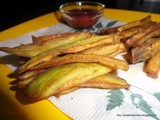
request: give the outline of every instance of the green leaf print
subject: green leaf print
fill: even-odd
[[[132,104],[136,106],[135,107],[140,109],[147,114],[147,115],[152,117],[158,120],[160,119],[156,116],[156,114],[152,111],[151,107],[152,108],[149,104],[148,106],[148,103],[144,100],[142,95],[137,94],[133,94],[132,92],[131,96]]]
[[[96,24],[95,27],[99,29],[103,27],[101,22],[100,22]]]
[[[160,101],[160,93],[156,92],[158,93],[154,93],[153,95]]]
[[[106,27],[110,27],[117,23],[117,21],[113,21],[109,22],[106,26]]]
[[[111,110],[115,108],[116,107],[120,107],[118,106],[122,105],[123,101],[124,103],[123,97],[124,99],[124,95],[122,91],[118,90],[110,90],[108,93],[111,95],[106,96],[110,99],[108,100],[109,102],[107,106],[106,110]]]

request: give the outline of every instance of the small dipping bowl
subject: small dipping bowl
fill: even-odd
[[[86,29],[91,27],[102,17],[104,9],[105,9],[105,5],[101,3],[89,1],[80,1],[76,2],[72,2],[66,3],[60,6],[59,9],[60,13],[61,13],[63,18],[66,22],[67,24],[76,29]]]

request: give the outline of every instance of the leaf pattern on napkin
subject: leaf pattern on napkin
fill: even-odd
[[[95,33],[99,32],[99,31],[103,26],[101,22],[96,23],[94,26],[93,25],[90,29],[89,27],[89,31],[91,31]]]
[[[124,95],[122,91],[120,90],[111,90],[108,92],[109,94],[107,97],[110,99],[108,100],[109,102],[107,106],[106,110],[111,110],[115,108],[116,107],[120,107],[118,106],[122,105],[123,101],[124,102],[123,98],[124,100]]]
[[[107,23],[106,27],[110,27],[117,23],[119,21],[112,21],[108,23]]]
[[[160,101],[160,92],[156,92],[158,93],[154,93],[153,95]]]
[[[147,103],[148,102],[144,100],[142,95],[132,93],[130,96],[131,98],[132,104],[137,108],[138,108],[147,114],[147,115],[152,117],[158,120],[160,119],[154,114],[153,110],[152,112],[152,107]]]
[[[100,29],[101,28],[103,27],[101,22],[100,22],[96,24],[95,27]]]
[[[144,116],[149,116],[157,120],[160,120],[160,118],[158,118],[156,114],[152,111],[152,108],[148,103],[143,97],[144,96],[140,94],[136,94],[130,91],[130,98],[133,105],[138,109],[139,109],[145,113],[147,114],[145,115],[144,113]],[[107,93],[110,94],[106,97],[109,98],[108,101],[109,103],[107,105],[106,110],[112,110],[117,107],[121,106],[124,101],[125,103],[124,98],[126,97],[121,90],[111,90]],[[153,96],[157,98],[159,102],[160,100],[160,92],[157,92],[153,94],[149,93],[148,94]],[[138,90],[142,90],[142,91],[144,90],[140,89]]]

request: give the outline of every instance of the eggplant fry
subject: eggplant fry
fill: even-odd
[[[89,54],[100,55],[113,57],[120,53],[127,52],[127,49],[123,43],[118,43],[114,44],[105,44],[98,46],[85,50],[79,53],[85,54]]]
[[[105,28],[101,29],[100,32],[101,35],[106,35],[113,34],[118,32],[118,30],[117,29],[121,26],[116,26],[118,27]]]
[[[102,35],[106,35],[113,34],[119,32],[126,31],[130,29],[133,29],[139,27],[139,28],[142,27],[147,24],[151,24],[154,23],[153,24],[157,22],[154,22],[151,20],[151,16],[149,15],[147,16],[146,17],[141,19],[142,20],[138,20],[132,21],[126,24],[119,26],[108,28],[104,28],[100,30],[100,34]]]
[[[148,45],[149,44],[141,46],[133,48],[131,51],[130,56],[130,61],[131,63],[135,63],[148,60],[149,58],[153,56],[156,52],[160,50],[160,38],[155,38],[154,42],[153,43]]]
[[[121,36],[119,35],[113,35],[115,36],[109,35],[111,36],[106,35],[104,36],[97,36],[86,39],[79,41],[69,44],[67,44],[61,47],[62,51],[61,49],[61,53],[74,53],[78,52],[91,48],[101,45],[106,44],[110,44],[119,43],[121,38]]]
[[[32,38],[33,43],[39,43],[44,42],[50,40],[52,40],[58,38],[64,38],[62,37],[67,36],[75,33],[67,32],[65,33],[52,34],[42,35],[44,36],[39,36],[37,37],[33,35],[31,36]]]
[[[155,37],[160,36],[160,23],[158,24],[157,24],[149,26],[149,28],[142,31],[131,37],[125,41],[125,43],[128,47],[133,46],[131,47],[143,46],[143,43],[145,43],[145,41],[153,37]]]
[[[160,52],[159,50],[156,54],[149,59],[144,69],[145,69],[145,71],[149,77],[151,77],[155,79],[158,78],[158,74],[160,70]]]
[[[31,58],[47,50],[55,48],[62,45],[70,43],[84,39],[89,38],[92,36],[92,33],[88,32],[74,32],[74,33],[67,36],[66,36],[59,38],[54,39],[43,42],[37,43],[33,43],[22,45],[15,47],[12,48],[8,47],[0,47],[0,51],[3,51],[7,53],[13,54],[19,56]]]
[[[160,26],[159,27],[157,30],[155,30],[150,33],[148,33],[148,35],[147,35],[137,42],[134,46],[143,46],[143,43],[146,43],[147,40],[151,38],[155,38],[160,36]],[[160,25],[160,24],[159,24]]]
[[[116,34],[119,36],[121,36],[121,42],[123,42],[127,39],[136,34],[143,30],[143,28],[136,28],[128,30],[127,30],[115,33]]]
[[[29,69],[36,65],[49,60],[57,56],[62,54],[75,53],[83,51],[88,49],[91,48],[101,45],[106,44],[111,44],[120,43],[120,40],[123,39],[127,38],[131,36],[136,33],[137,33],[138,30],[130,30],[132,31],[127,31],[118,33],[113,35],[96,36],[90,38],[84,39],[80,41],[75,42],[63,45],[56,48],[51,49],[43,52],[41,54],[37,55],[36,56],[32,58],[23,65],[20,68],[20,73],[21,73],[25,71],[25,69]]]
[[[44,72],[46,69],[40,69],[38,70],[34,70],[26,72],[23,74],[19,75],[19,77],[17,77],[21,80],[24,80],[34,76],[36,76]]]
[[[68,64],[50,69],[43,73],[38,76],[28,84],[27,85],[24,90],[25,96],[35,101],[41,100],[47,98],[52,95],[54,95],[54,92],[59,88],[66,88],[69,86],[74,86],[80,83],[94,78],[112,71],[113,69],[109,67],[104,66],[99,64],[91,63],[90,64],[86,63],[71,63],[73,64]]]
[[[133,28],[138,26],[142,26],[149,22],[153,22],[151,20],[151,15],[150,15],[146,16],[147,17],[140,19],[142,20],[138,20],[132,21],[128,23],[117,28],[118,31],[122,31]]]
[[[22,90],[32,81],[37,77],[35,76],[33,77],[31,77],[18,82],[17,84],[18,88]]]
[[[56,57],[46,62],[44,62],[35,66],[28,70],[38,70],[45,69],[53,67],[60,66],[65,64],[77,62],[92,63],[97,63],[107,66],[112,67],[114,69],[121,69],[127,71],[129,68],[129,66],[127,62],[125,61],[110,57],[103,56],[99,55],[85,54],[70,54],[60,57]]]
[[[142,26],[144,27],[139,27],[126,30],[122,31],[119,32],[119,31],[112,34],[107,35],[110,36],[108,35],[112,36],[110,35],[115,36],[117,35],[117,37],[120,37],[121,41],[123,41],[127,39],[128,38],[129,38],[135,34],[140,32],[144,30],[145,27],[146,29],[146,26]]]
[[[47,51],[42,52],[41,54],[37,55],[36,56],[32,58],[19,68],[20,73],[21,73],[27,70],[28,69],[32,68],[32,67],[37,65],[41,63],[49,60],[57,56],[62,54],[73,53],[79,52],[90,48],[95,47],[99,45],[112,43],[119,43],[119,41],[120,37],[114,36],[95,36],[97,37],[93,37],[79,41],[72,43],[68,44],[52,49],[51,49]]]
[[[129,89],[130,85],[123,79],[114,75],[108,74],[100,76],[99,76],[89,80],[85,82],[82,82],[78,84],[75,86],[70,86],[67,88],[63,89],[61,88],[57,89],[57,90],[54,95],[54,96],[59,97],[62,95],[67,94],[74,91],[79,89],[82,88],[91,88],[106,89]]]
[[[125,88],[123,89],[128,89],[130,86],[125,80],[119,77],[108,73],[108,74],[94,78],[88,81],[87,81],[84,83],[79,84],[78,86],[83,87],[99,88],[102,89],[120,89]]]

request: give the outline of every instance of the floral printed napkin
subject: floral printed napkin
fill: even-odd
[[[62,96],[58,98],[53,96],[47,99],[56,106],[63,112],[75,120],[160,120],[160,78],[154,79],[147,77],[145,73],[142,71],[144,62],[141,62],[130,66],[128,71],[124,71],[120,70],[117,71],[118,76],[125,79],[131,86],[129,90],[119,89],[121,90],[104,90],[89,88],[84,88]],[[32,42],[31,35],[37,36],[54,33],[72,32],[77,31],[61,23],[35,31],[31,31],[31,32],[18,37],[0,43],[0,46],[7,46],[12,47],[24,44]],[[101,18],[98,23],[88,30],[94,32],[98,32],[101,28],[119,26],[125,23],[119,21],[110,19]],[[4,60],[8,67],[13,70],[17,70],[16,57],[10,57],[7,53],[0,52],[0,57]],[[123,59],[122,55],[118,55],[117,58]]]

